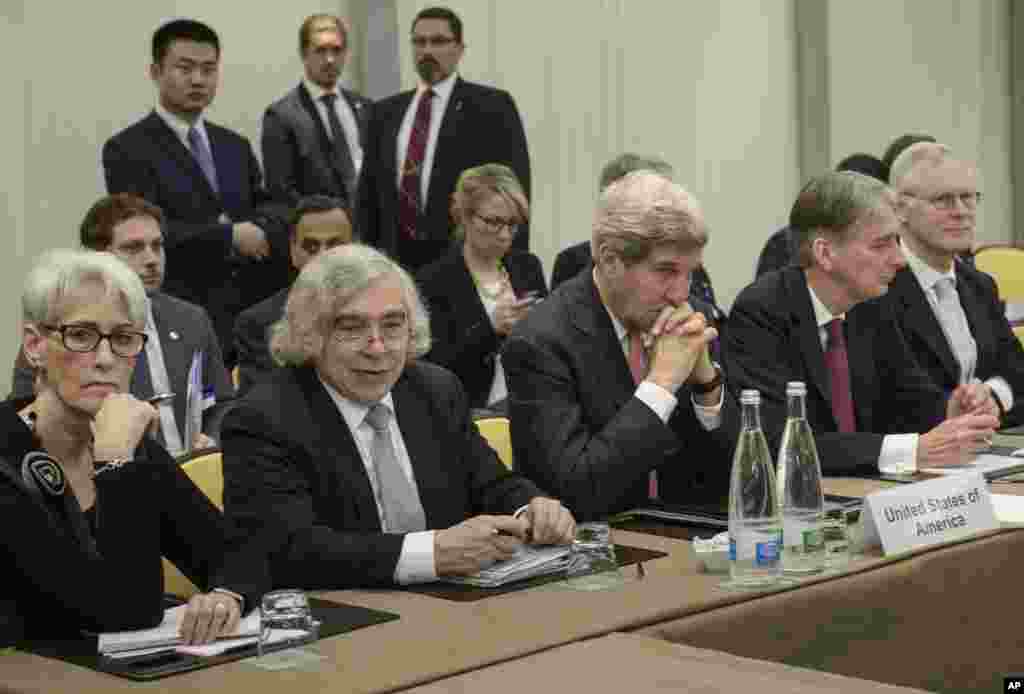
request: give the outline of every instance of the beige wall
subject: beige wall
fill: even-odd
[[[451,4],[465,18],[467,51],[461,71],[466,78],[505,87],[515,96],[526,125],[534,174],[534,247],[549,272],[558,249],[588,237],[598,171],[606,160],[625,149],[662,155],[676,166],[678,178],[701,198],[713,235],[705,259],[725,304],[752,278],[755,258],[768,235],[783,222],[801,179],[797,127],[825,127],[820,123],[801,123],[797,107],[798,61],[794,28],[799,4],[793,0],[744,0],[669,2],[662,0],[466,0]],[[261,110],[295,83],[302,69],[295,48],[297,24],[309,12],[332,9],[353,18],[357,32],[372,0],[265,3],[177,1],[98,2],[89,4],[0,1],[0,41],[6,50],[4,83],[7,95],[25,94],[19,107],[5,109],[0,180],[8,244],[0,259],[0,285],[11,298],[0,311],[0,392],[9,388],[9,364],[17,348],[16,301],[28,262],[44,248],[75,243],[75,228],[85,208],[103,191],[98,150],[111,134],[145,114],[155,99],[147,74],[150,32],[172,16],[195,16],[214,25],[224,44],[221,89],[209,116],[258,142]],[[821,38],[826,54],[828,162],[855,150],[878,152],[893,135],[910,130],[931,131],[961,151],[978,152],[986,195],[982,237],[988,240],[1011,238],[1008,0],[829,0]],[[414,83],[407,39],[410,20],[426,1],[396,0],[403,84]],[[358,86],[364,67],[357,57],[348,74]]]

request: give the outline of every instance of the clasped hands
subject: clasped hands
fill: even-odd
[[[539,545],[569,544],[575,540],[575,521],[571,513],[557,500],[544,497],[535,497],[529,503],[524,513],[517,517],[507,516],[479,515],[454,526],[436,532],[434,538],[434,550],[435,569],[438,576],[474,574],[496,562],[511,558],[524,542]]]
[[[951,394],[947,404],[945,421],[921,436],[918,443],[917,468],[961,465],[968,463],[974,455],[990,446],[993,434],[999,426],[999,409],[989,385],[977,382],[959,385]]]
[[[709,326],[704,315],[694,311],[687,302],[677,307],[666,306],[656,319],[649,333],[653,341],[653,349],[650,360],[650,366],[646,380],[650,381],[675,394],[681,385],[688,382],[707,383],[714,379],[716,372],[711,362],[708,345],[718,334],[714,327]]]

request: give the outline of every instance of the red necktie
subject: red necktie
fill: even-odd
[[[416,112],[410,136],[400,181],[399,200],[399,227],[403,236],[410,239],[417,239],[417,218],[420,208],[421,171],[427,145],[430,127],[432,98],[436,94],[428,88],[421,96]]]
[[[643,343],[643,333],[634,332],[629,334],[629,353],[628,362],[635,384],[642,382],[647,373],[646,355]],[[657,471],[653,470],[649,474],[649,482],[648,495],[650,499],[658,499],[658,482]]]
[[[828,344],[825,353],[825,362],[831,381],[831,402],[833,413],[838,424],[840,432],[856,432],[856,425],[850,380],[849,366],[842,319],[834,319],[826,325],[828,336]]]

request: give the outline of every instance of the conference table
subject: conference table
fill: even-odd
[[[657,663],[693,661],[685,649],[712,649],[726,659],[773,661],[796,672],[797,681],[825,673],[932,691],[987,691],[1006,674],[1024,671],[1024,630],[1016,628],[1017,587],[1024,572],[1024,528],[1006,527],[964,540],[883,559],[877,549],[854,557],[845,570],[755,593],[723,589],[723,575],[705,572],[681,528],[632,526],[613,530],[615,543],[665,552],[666,556],[624,568],[618,585],[602,590],[574,589],[564,580],[470,602],[454,602],[412,590],[346,590],[315,593],[326,599],[397,613],[400,619],[328,638],[302,648],[317,657],[292,669],[270,672],[245,659],[142,684],[21,651],[0,654],[0,691],[26,693],[67,689],[82,693],[133,691],[220,691],[253,694],[287,691],[291,694],[322,691],[379,692],[429,685],[458,687],[457,678],[490,676],[485,671],[530,659],[579,658],[573,644],[601,641],[601,653],[630,636],[641,641],[622,646],[621,665],[649,658],[652,638],[680,648],[675,655],[656,654]],[[888,483],[857,479],[830,479],[825,486],[828,492],[858,496],[885,487]],[[636,668],[636,690],[645,691],[658,684]],[[1019,484],[993,483],[994,492],[1017,494]],[[794,668],[812,668],[823,672],[810,675]]]

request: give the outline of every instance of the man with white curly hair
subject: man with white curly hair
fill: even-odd
[[[351,244],[319,254],[303,268],[289,295],[283,319],[272,329],[270,348],[278,362],[286,365],[255,386],[227,416],[223,426],[225,511],[243,532],[257,536],[269,557],[275,587],[338,588],[423,582],[449,575],[473,574],[495,561],[511,557],[524,540],[543,545],[572,542],[576,531],[573,517],[558,501],[544,496],[531,482],[507,469],[479,433],[470,416],[468,400],[456,376],[441,367],[419,360],[430,346],[429,321],[413,280],[396,262],[366,245]]]

